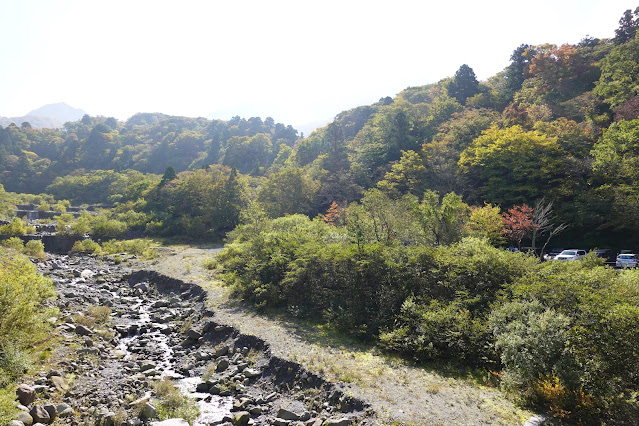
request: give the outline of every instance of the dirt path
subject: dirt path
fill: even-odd
[[[257,315],[253,312],[229,302],[227,290],[202,264],[219,252],[219,248],[197,248],[181,246],[160,249],[158,258],[148,261],[137,261],[138,267],[151,269],[169,276],[198,284],[208,291],[210,305],[214,308],[216,321],[235,327],[243,333],[257,336],[268,342],[274,354],[296,362],[336,383],[342,382],[346,393],[370,403],[379,416],[383,424],[420,425],[521,425],[534,414],[516,406],[497,390],[472,383],[468,380],[452,378],[411,366],[404,361],[380,354],[372,347],[359,347],[336,337],[320,328],[291,323],[284,320]]]

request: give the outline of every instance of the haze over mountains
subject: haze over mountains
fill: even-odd
[[[61,103],[49,104],[31,111],[24,116],[18,117],[0,117],[0,125],[7,126],[13,123],[17,125],[27,122],[34,128],[60,128],[65,122],[78,120],[87,113],[81,109],[74,108],[63,102]]]

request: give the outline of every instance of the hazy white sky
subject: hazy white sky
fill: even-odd
[[[585,36],[611,38],[623,12],[638,5],[632,1],[618,0],[450,1],[294,0],[289,1],[137,0],[2,0],[0,11],[0,116],[19,116],[46,104],[64,102],[93,114],[125,119],[137,112],[160,112],[177,115],[228,118],[233,115],[271,117],[277,121],[295,125],[331,119],[342,110],[377,101],[382,96],[392,96],[408,86],[423,85],[451,75],[466,62],[482,81],[508,66],[510,53],[520,44],[575,43]]]

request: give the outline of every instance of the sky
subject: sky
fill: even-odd
[[[482,81],[507,67],[512,51],[521,44],[576,43],[584,37],[611,38],[624,11],[638,5],[624,0],[451,1],[301,0],[282,1],[146,0],[2,0],[0,13],[0,116],[20,116],[47,104],[62,102],[95,115],[112,116],[123,120],[138,112],[158,112],[174,115],[227,119],[235,115],[269,117],[298,128],[314,123],[324,124],[342,111],[395,95],[406,87],[432,83],[453,75],[460,65],[468,64]]]

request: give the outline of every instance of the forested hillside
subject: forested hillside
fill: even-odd
[[[155,178],[135,174],[162,174],[170,165],[177,173],[219,165],[236,169],[251,189],[243,194],[246,202],[257,200],[271,217],[302,212],[312,216],[326,211],[334,201],[341,207],[360,200],[365,190],[376,187],[393,199],[409,193],[421,197],[427,188],[443,195],[453,191],[471,205],[492,204],[504,211],[516,205],[532,205],[539,199],[552,202],[559,221],[570,225],[561,238],[568,244],[590,247],[633,247],[638,238],[639,202],[637,196],[636,169],[639,98],[637,92],[639,41],[634,38],[637,22],[635,14],[624,15],[613,39],[585,38],[575,45],[521,45],[513,51],[509,67],[480,83],[469,65],[461,65],[455,75],[425,86],[407,88],[393,98],[384,96],[379,102],[339,113],[331,124],[302,139],[293,127],[257,117],[224,121],[143,113],[121,122],[113,118],[84,116],[80,121],[67,123],[63,130],[34,130],[27,124],[0,129],[1,182],[8,191],[38,193],[48,191],[59,197],[82,203],[113,203],[128,197],[118,191],[80,190],[98,180],[111,184],[118,174],[152,182]],[[136,199],[147,197],[150,183],[135,194]]]

